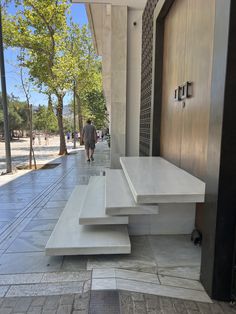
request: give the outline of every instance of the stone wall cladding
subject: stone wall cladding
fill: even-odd
[[[153,16],[156,5],[159,0],[148,0],[145,8],[143,14],[142,21],[143,25],[142,34],[142,55],[141,78],[141,98],[140,121],[140,147],[139,145],[140,156],[148,156],[150,147],[150,133],[151,111],[151,98],[152,76],[152,66],[153,44]]]

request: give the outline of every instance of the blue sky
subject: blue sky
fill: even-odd
[[[23,93],[20,82],[19,73],[18,75],[19,70],[16,65],[17,65],[16,56],[17,55],[16,50],[12,49],[8,49],[4,51],[5,62],[6,82],[7,88],[7,92],[9,95],[13,93],[15,97],[16,95],[20,100],[25,101],[24,93]],[[81,26],[88,23],[86,12],[84,4],[71,4],[71,14],[73,21]],[[31,98],[30,100],[33,105],[47,105],[47,98],[42,94],[40,94],[35,91],[31,92]],[[15,8],[13,4],[11,4],[8,10],[10,14],[14,14]],[[66,95],[64,101],[66,106],[70,100],[70,95]]]

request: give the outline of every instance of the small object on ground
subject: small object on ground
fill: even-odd
[[[202,242],[202,234],[198,229],[194,229],[192,232],[191,237],[191,241],[195,244],[193,245],[198,245],[200,246]]]

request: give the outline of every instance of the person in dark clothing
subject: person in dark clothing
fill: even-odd
[[[82,135],[82,139],[85,145],[85,148],[87,160],[89,162],[94,160],[93,156],[95,148],[95,145],[97,141],[97,135],[95,126],[91,124],[91,120],[89,119],[88,119],[86,124],[83,129]]]

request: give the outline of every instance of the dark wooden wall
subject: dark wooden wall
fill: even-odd
[[[206,176],[207,148],[210,104],[211,81],[214,27],[215,0],[179,0],[174,2],[165,20],[164,43],[164,53],[162,90],[163,94],[162,100],[161,135],[161,140],[160,155],[201,179],[205,182]],[[192,81],[192,97],[182,101],[174,102],[174,89],[187,81]],[[202,205],[198,204],[196,214],[196,227],[201,230],[203,225],[202,216]]]
[[[161,155],[177,165],[205,181],[206,170],[208,131],[209,119],[212,63],[214,22],[215,0],[179,0],[174,2],[165,20],[164,47],[163,78],[162,89],[163,93],[162,106],[161,129]],[[193,92],[193,96],[182,101],[174,101],[174,91],[176,87],[181,85],[187,81],[192,82]]]
[[[183,116],[185,108],[184,109],[181,102],[176,102],[174,99],[174,92],[177,86],[183,84],[185,80],[185,62],[186,48],[185,50],[186,37],[188,0],[182,0],[178,1],[175,1],[171,7],[170,11],[165,19],[164,26],[164,38],[163,61],[162,93],[161,114],[161,124],[160,147],[160,155],[180,167],[181,165],[181,149],[183,126]]]
[[[160,47],[164,46],[164,55],[163,70],[155,65],[154,106],[155,110],[161,112],[161,125],[159,135],[162,155],[204,180],[206,184],[206,201],[201,211],[201,225],[203,232],[201,275],[201,280],[210,296],[216,299],[229,300],[231,296],[232,270],[234,259],[236,208],[236,112],[236,44],[234,38],[236,31],[236,2],[229,0],[187,0],[165,0],[162,11],[158,13],[156,44],[155,48],[160,50]],[[179,79],[193,81],[193,97],[185,102],[185,106],[180,102],[179,107],[174,105],[171,99],[172,90]],[[181,43],[178,33],[184,34],[185,50],[180,49]],[[171,51],[173,44],[176,54],[181,61],[177,61]],[[178,8],[184,18],[180,21],[176,14]],[[159,34],[165,29],[164,36]],[[170,135],[175,139],[171,142]],[[159,59],[162,54],[158,51]],[[178,70],[177,63],[182,69]],[[177,129],[182,131],[178,133]]]

